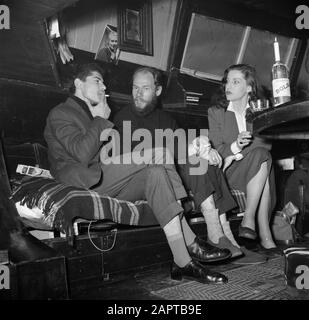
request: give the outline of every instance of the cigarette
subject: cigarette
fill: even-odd
[[[106,94],[105,97],[110,97],[110,95]]]

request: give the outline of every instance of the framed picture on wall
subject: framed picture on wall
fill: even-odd
[[[151,0],[138,0],[134,1],[131,1],[125,4],[121,4],[118,9],[118,31],[119,47],[122,51],[126,51],[139,54],[149,55],[153,55],[153,29],[152,8],[152,4]]]
[[[117,27],[107,24],[105,27],[97,52],[95,56],[95,60],[98,60],[110,63],[117,65],[119,59],[120,51],[118,47],[118,36]]]

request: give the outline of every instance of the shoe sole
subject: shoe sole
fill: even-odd
[[[188,276],[184,276],[183,274],[182,279],[173,279],[171,276],[171,279],[177,281],[181,281],[185,279],[187,280],[194,281],[205,284],[224,284],[228,283],[228,279],[226,282],[214,282],[204,279],[198,279],[194,277]]]
[[[256,240],[257,238],[257,236],[253,236],[245,234],[241,235],[239,234],[238,236],[242,238],[248,239],[251,240]]]

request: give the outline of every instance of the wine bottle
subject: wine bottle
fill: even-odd
[[[290,86],[289,75],[288,69],[286,65],[280,61],[280,57],[279,44],[276,37],[274,43],[275,64],[272,67],[272,83],[274,103],[275,107],[287,102],[291,100]]]

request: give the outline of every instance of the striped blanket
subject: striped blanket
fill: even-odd
[[[81,218],[89,220],[109,220],[121,224],[140,226],[153,225],[157,225],[158,223],[146,201],[138,201],[134,203],[105,196],[99,195],[97,192],[62,184],[52,179],[40,178],[35,178],[31,177],[24,180],[13,192],[12,197],[15,202],[19,202],[26,205],[30,208],[36,207],[42,210],[44,217],[44,223],[53,228],[65,233],[72,228],[73,220],[77,218]]]

